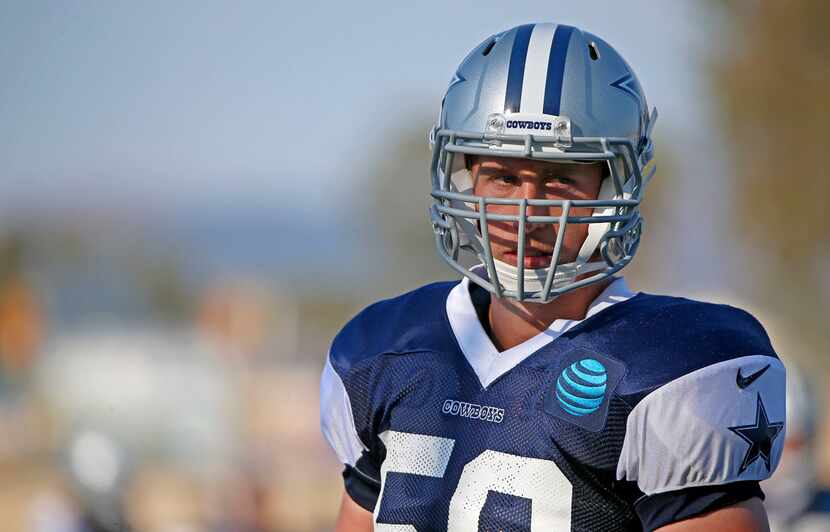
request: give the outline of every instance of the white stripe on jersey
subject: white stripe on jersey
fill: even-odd
[[[320,421],[322,433],[342,463],[347,465],[354,466],[364,450],[368,450],[366,446],[359,438],[354,421],[349,397],[342,380],[333,367],[328,356],[327,361],[321,376],[320,395]]]
[[[767,355],[749,355],[717,363],[686,374],[654,390],[636,405],[628,416],[625,437],[617,468],[617,479],[635,481],[642,492],[649,495],[692,487],[716,485],[745,480],[765,480],[775,470],[783,449],[784,433],[775,436],[769,458],[770,470],[759,456],[742,472],[741,465],[751,446],[729,429],[754,423],[760,407],[757,402],[762,401],[769,422],[783,422],[785,417],[785,369],[780,360]],[[745,376],[761,371],[765,372],[751,385],[742,390],[735,380],[742,370]]]

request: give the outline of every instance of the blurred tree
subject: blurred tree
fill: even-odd
[[[25,221],[0,233],[0,296],[6,286],[14,312],[8,311],[3,315],[16,317],[34,315],[24,310],[40,300],[50,308],[39,308],[44,319],[53,312],[71,314],[73,318],[103,308],[106,312],[115,314],[126,311],[109,291],[114,286],[104,286],[108,280],[118,288],[124,288],[129,300],[119,302],[139,313],[152,314],[151,318],[170,323],[189,321],[193,316],[195,295],[193,286],[186,281],[178,252],[157,245],[141,233],[129,231],[115,223],[95,223],[72,220],[48,220]],[[2,333],[4,338],[27,338],[41,328],[32,326],[30,331],[22,326],[30,322],[21,321],[11,332]],[[20,295],[23,286],[33,295],[27,299]],[[84,283],[91,279],[95,284],[95,289],[84,287]]]
[[[0,281],[4,281],[9,278],[20,274],[22,267],[24,252],[26,247],[24,239],[21,234],[13,233],[0,237]]]
[[[433,112],[423,109],[416,109],[405,119],[400,120],[404,127],[387,135],[389,150],[381,151],[376,166],[369,171],[367,203],[362,211],[367,214],[365,221],[369,227],[368,233],[374,237],[379,246],[373,246],[369,249],[386,266],[375,288],[388,295],[416,287],[429,282],[457,277],[436,254],[434,236],[426,209],[431,205],[429,165],[431,156],[427,139],[427,133],[432,124]]]
[[[735,239],[755,257],[746,268],[759,298],[782,310],[819,354],[830,340],[830,330],[826,326],[830,300],[830,248],[828,236],[830,229],[830,169],[824,160],[830,120],[830,33],[826,30],[830,15],[830,3],[820,0],[804,0],[784,2],[742,2],[723,0],[713,3],[728,20],[727,51],[713,58],[714,81],[733,157],[736,178]]]
[[[30,285],[21,277],[9,277],[0,283],[0,371],[14,373],[27,367],[37,353],[42,340],[43,319],[39,303]]]
[[[633,288],[645,291],[669,292],[681,283],[682,268],[677,263],[679,255],[674,247],[678,245],[677,235],[683,232],[683,221],[672,207],[672,202],[679,196],[678,187],[680,172],[677,167],[672,145],[668,140],[672,138],[672,134],[663,134],[659,124],[655,142],[656,149],[654,162],[657,172],[647,186],[645,197],[641,204],[640,210],[645,220],[643,236],[635,258],[623,272]]]
[[[174,323],[188,322],[193,319],[196,308],[195,300],[196,296],[194,288],[187,283],[180,267],[178,257],[157,252],[151,255],[132,254],[129,261],[125,266],[131,268],[137,285],[147,298],[151,308],[163,322]]]
[[[42,339],[43,322],[41,308],[32,286],[25,277],[24,273],[28,245],[25,235],[18,233],[12,233],[0,237],[0,374],[15,374],[27,368],[39,349]]]

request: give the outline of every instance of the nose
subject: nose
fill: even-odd
[[[542,194],[541,185],[534,181],[528,181],[523,188],[523,197],[527,199],[539,199],[543,197]],[[526,208],[526,216],[544,216],[548,214],[548,207],[529,205]],[[525,226],[525,232],[530,233],[537,230],[545,225],[540,223],[531,223],[526,221]]]

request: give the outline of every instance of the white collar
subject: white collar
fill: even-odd
[[[465,277],[461,282],[452,289],[447,298],[446,310],[453,333],[457,340],[462,352],[475,372],[481,384],[485,388],[502,375],[509,371],[523,360],[557,338],[562,334],[584,320],[557,319],[545,330],[522,343],[500,353],[496,348],[482,326],[470,297],[469,288],[469,279]],[[623,278],[616,278],[588,307],[585,320],[618,303],[637,295],[630,291]]]

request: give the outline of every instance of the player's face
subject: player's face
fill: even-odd
[[[597,198],[604,173],[603,163],[587,164],[561,163],[528,160],[519,158],[487,157],[472,157],[471,165],[475,195],[514,199],[589,200]],[[558,226],[553,224],[525,223],[525,250],[524,267],[536,269],[549,266],[557,235]],[[494,258],[517,267],[518,239],[518,223],[492,221],[487,224]],[[567,224],[558,263],[566,263],[574,261],[588,232],[588,224]],[[562,212],[560,207],[527,206],[527,216],[559,216]],[[511,205],[488,205],[488,213],[501,214],[518,214],[518,207]],[[569,216],[589,216],[594,213],[592,208],[572,208]]]

